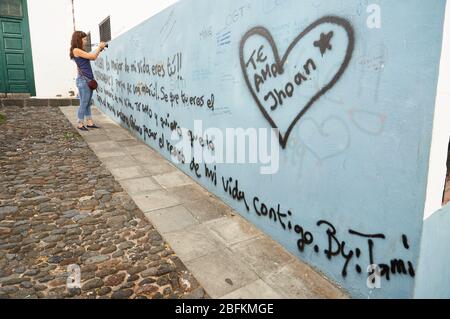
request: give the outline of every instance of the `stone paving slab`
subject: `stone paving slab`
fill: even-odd
[[[133,198],[135,202],[141,210],[145,213],[149,213],[153,211],[172,207],[177,206],[182,204],[180,200],[173,194],[172,194],[166,190],[160,190],[152,192],[142,195],[138,195]]]
[[[0,298],[107,298],[119,299],[130,298],[209,298],[204,290],[168,244],[98,158],[85,141],[67,120],[58,108],[46,107],[35,107],[21,108],[10,106],[0,109],[6,116],[6,122],[0,125]],[[116,145],[99,132],[95,135],[84,135],[85,139],[92,141],[91,147],[103,152]],[[137,184],[128,185],[132,191],[145,191],[162,187],[155,181],[142,180]],[[81,276],[80,286],[68,287],[66,283],[78,265]],[[121,163],[125,157],[101,158],[107,163]],[[105,117],[102,123],[109,123]]]
[[[271,287],[267,283],[260,279],[259,279],[249,284],[220,298],[223,299],[283,299],[283,297],[279,294]]]
[[[216,298],[348,298],[348,296],[322,276],[260,231],[215,196],[199,185],[155,151],[137,139],[117,140],[115,136],[123,136],[129,133],[105,115],[97,115],[94,120],[105,129],[81,134],[96,153],[125,150],[126,155],[101,159],[124,188],[129,188],[132,182],[141,178],[152,178],[149,189],[130,195],[137,205],[160,233],[210,296]],[[76,125],[76,107],[62,107],[62,112]],[[160,189],[152,190],[155,182],[159,185]],[[145,171],[145,175],[139,176],[138,171]],[[104,135],[99,134],[104,130]]]
[[[214,233],[228,246],[229,246],[255,238],[264,235],[257,228],[240,217],[235,216],[233,217],[229,217],[223,218],[210,222],[207,227]]]
[[[106,166],[109,170],[116,168],[123,168],[130,167],[134,166],[133,162],[133,158],[127,155],[123,156],[115,156],[104,158],[103,157],[102,161]]]
[[[258,276],[248,268],[246,264],[235,258],[235,255],[225,248],[221,250],[217,250],[202,257],[186,262],[185,263],[189,269],[195,273],[197,278],[202,284],[205,289],[212,298],[219,298],[247,285],[251,284],[258,279]]]
[[[133,167],[116,168],[111,170],[111,172],[117,180],[123,180],[136,178],[148,176],[152,176],[147,171],[140,166],[131,166]]]
[[[198,223],[189,211],[183,206],[179,205],[174,207],[166,208],[158,210],[145,214],[148,218],[158,229],[162,234],[178,231],[184,230],[186,228],[194,226],[198,224]]]
[[[285,265],[295,261],[294,257],[275,242],[266,236],[262,236],[243,242],[237,244],[231,247],[231,250],[241,256],[241,257],[259,277],[265,279],[272,274],[280,270]]]
[[[161,186],[151,177],[140,177],[138,178],[128,179],[121,181],[122,186],[125,188],[130,195],[139,195],[144,193],[148,193],[149,191],[153,191],[161,189]]]
[[[173,249],[177,251],[179,256],[184,262],[188,262],[212,253],[218,250],[222,250],[226,248],[223,242],[216,238],[213,233],[209,231],[205,225],[198,225],[176,232],[172,232],[165,234],[165,238],[170,242]]]
[[[197,184],[190,184],[192,185],[188,185],[177,187],[171,188],[166,191],[168,191],[175,195],[182,203],[187,204],[193,201],[199,200],[202,199],[210,199],[214,201],[214,198],[211,198],[211,196],[207,191]],[[220,201],[215,201],[216,203]]]
[[[212,221],[229,216],[235,212],[232,209],[226,205],[216,200],[213,200],[209,198],[200,198],[202,199],[194,200],[184,204],[185,207],[189,210],[196,220],[197,220],[201,223]]]
[[[177,171],[173,172],[154,176],[154,177],[162,187],[167,188],[165,189],[170,188],[184,186],[189,185],[194,183],[192,179],[191,179],[186,175],[181,172]]]
[[[276,272],[267,277],[265,281],[267,283],[284,298],[295,299],[326,299],[324,298],[340,299],[348,297],[343,292],[336,289],[330,282],[324,281],[320,275],[305,264],[296,262],[293,262],[288,264]]]

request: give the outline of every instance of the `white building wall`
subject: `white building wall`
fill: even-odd
[[[121,1],[99,0],[94,1],[86,0],[75,0],[75,12],[77,28],[87,33],[91,31],[92,43],[99,43],[99,24],[110,15],[111,23],[111,34],[113,39],[166,8],[178,1],[176,0],[135,0]]]
[[[28,0],[28,5],[33,63],[35,78],[36,93],[38,97],[55,97],[59,95],[65,97],[69,97],[69,91],[75,91],[75,85],[74,81],[76,74],[72,62],[69,57],[70,39],[73,29],[73,25],[71,17],[71,11],[70,0]]]
[[[446,166],[448,154],[448,146],[450,135],[450,3],[447,1],[444,30],[443,45],[443,49],[441,55],[441,60],[436,102],[436,108],[433,129],[433,136],[431,149],[429,173],[428,179],[427,196],[425,207],[424,219],[426,219],[434,213],[442,208],[442,198],[444,189],[447,170]]]
[[[70,60],[69,55],[70,42],[73,31],[73,21],[71,0],[28,0],[28,6],[30,26],[31,40],[37,97],[69,97],[72,92],[77,93],[75,82],[76,74],[76,68],[74,62]],[[113,39],[123,33],[157,13],[176,2],[178,0],[132,0],[122,1],[100,0],[74,0],[76,30],[91,32],[91,39],[93,43],[99,43],[99,23],[107,17],[111,16],[111,34]]]

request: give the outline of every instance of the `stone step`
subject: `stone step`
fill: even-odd
[[[30,93],[0,93],[0,98],[9,98],[18,99],[31,98],[31,97]]]
[[[61,98],[41,99],[43,98],[0,98],[0,107],[16,106],[20,107],[39,106],[50,106],[54,107],[69,106],[79,106],[79,99]]]

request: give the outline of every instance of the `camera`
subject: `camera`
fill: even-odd
[[[97,46],[101,43],[95,43],[93,44],[91,45],[93,46]],[[109,48],[109,44],[107,42],[105,45],[105,48]]]

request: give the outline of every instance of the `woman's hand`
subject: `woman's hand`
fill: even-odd
[[[99,44],[99,48],[103,51],[106,46],[106,43],[104,42],[100,42]]]

